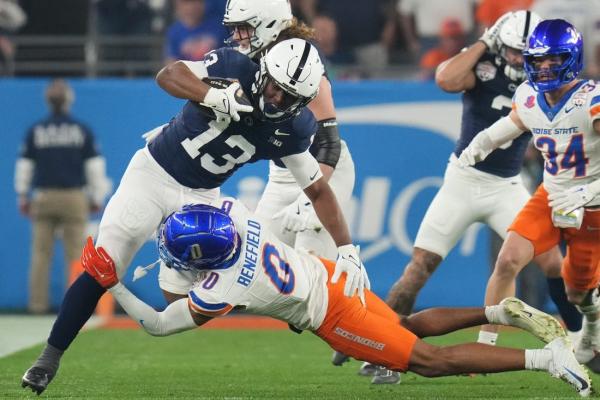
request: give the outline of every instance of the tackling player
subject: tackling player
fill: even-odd
[[[570,384],[583,396],[590,395],[591,383],[586,371],[575,359],[572,349],[558,321],[514,298],[506,299],[499,305],[482,308],[433,308],[402,319],[380,299],[366,289],[366,307],[362,306],[359,299],[343,296],[343,278],[335,284],[334,262],[292,248],[279,241],[261,219],[230,198],[226,198],[213,205],[187,205],[167,218],[158,233],[159,254],[166,267],[161,270],[161,288],[186,295],[158,312],[134,296],[118,279],[114,261],[103,247],[95,248],[90,237],[83,252],[82,263],[87,272],[111,292],[127,313],[152,335],[164,336],[194,328],[236,309],[246,313],[270,316],[314,333],[335,349],[360,360],[366,360],[399,371],[411,371],[426,377],[435,377],[474,372],[495,372],[521,370],[544,370]],[[549,344],[544,349],[530,350],[496,347],[475,343],[441,347],[424,342],[419,338],[438,335],[488,322],[522,327]]]
[[[523,131],[531,131],[534,145],[543,155],[545,162],[543,182],[512,223],[498,257],[492,279],[497,275],[519,270],[533,258],[553,247],[563,238],[567,244],[567,255],[561,267],[568,299],[579,307],[585,318],[581,338],[576,347],[576,357],[581,362],[589,362],[600,348],[600,337],[598,289],[600,277],[600,87],[596,82],[576,79],[583,67],[583,41],[579,32],[567,21],[556,19],[541,22],[532,33],[524,54],[528,81],[520,85],[514,95],[510,114],[477,135],[459,157],[459,163],[468,167],[486,158],[492,150],[522,135]]]
[[[108,203],[99,227],[98,243],[107,249],[114,259],[120,276],[124,274],[135,254],[166,216],[189,202],[211,204],[218,197],[220,185],[244,164],[264,159],[280,159],[291,172],[312,203],[323,224],[339,247],[337,271],[348,275],[347,296],[353,296],[357,291],[364,304],[363,288],[369,286],[366,272],[351,241],[347,226],[334,195],[321,173],[318,163],[308,150],[317,126],[312,113],[305,107],[317,94],[323,71],[322,64],[314,46],[304,40],[292,39],[278,43],[262,60],[259,66],[246,56],[232,49],[220,49],[210,53],[200,62],[176,62],[162,69],[157,76],[157,83],[171,95],[189,100],[178,115],[151,136],[146,147],[134,155],[116,192]],[[60,358],[92,312],[105,290],[84,272],[68,290],[44,351],[23,377],[22,383],[41,394],[57,372]],[[228,78],[236,81],[223,88],[212,87],[203,81],[212,77]],[[243,93],[252,93],[250,102]]]
[[[272,227],[282,241],[294,247],[307,249],[320,256],[334,259],[337,254],[335,243],[327,231],[323,229],[308,198],[304,195],[290,171],[278,160],[271,160],[269,164],[269,179],[256,210],[257,214],[270,221]],[[310,28],[293,17],[289,0],[264,0],[260,1],[228,0],[223,22],[232,32],[229,42],[239,51],[251,57],[256,61],[277,42],[289,38],[313,39],[314,29]],[[307,105],[317,120],[318,127],[312,144],[309,150],[318,161],[324,177],[329,183],[343,209],[345,204],[350,200],[354,184],[354,165],[346,144],[339,136],[331,86],[325,70],[319,84],[319,94]]]

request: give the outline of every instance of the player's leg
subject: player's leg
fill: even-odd
[[[443,184],[430,205],[419,228],[415,242],[411,259],[400,278],[391,288],[386,301],[396,312],[402,315],[410,314],[419,292],[444,258],[471,224],[479,219],[479,215],[469,195],[472,191],[471,182],[457,167],[450,163],[446,171]]]
[[[535,256],[545,252],[557,245],[560,239],[560,231],[552,225],[550,217],[550,210],[547,203],[547,194],[541,185],[518,214],[511,226],[497,258],[494,270],[488,282],[485,298],[485,305],[497,304],[502,299],[514,295],[515,291],[515,279],[517,275]],[[489,344],[494,344],[497,336],[497,327],[486,325],[481,330],[489,333],[480,333],[480,341]]]
[[[85,238],[86,226],[89,215],[89,202],[84,192],[80,190],[73,190],[65,194],[64,205],[61,218],[63,222],[63,239],[65,263],[65,276],[67,279],[70,274],[70,268],[72,263],[80,258],[81,254],[81,250],[85,243]]]
[[[122,179],[120,186],[110,200],[103,215],[96,244],[105,248],[115,262],[119,276],[123,275],[133,256],[156,228],[167,211],[159,205],[162,199],[172,197],[177,198],[181,193],[172,189],[171,181],[162,179],[161,171],[152,170],[152,165],[146,154],[139,150],[132,159]],[[39,393],[44,390],[56,374],[62,354],[69,346],[93,312],[100,298],[106,291],[89,275],[84,271],[66,292],[59,313],[50,333],[46,346],[41,355],[23,377],[23,387],[28,386]]]
[[[564,229],[564,235],[568,246],[563,268],[563,274],[569,300],[576,304],[585,317],[580,341],[576,344],[576,357],[582,362],[589,362],[597,352],[600,352],[600,300],[598,290],[600,280],[600,230],[593,228],[600,227],[600,210],[586,210],[581,229]]]

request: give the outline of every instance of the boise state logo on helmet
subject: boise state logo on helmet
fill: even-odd
[[[583,69],[583,41],[580,33],[567,21],[560,19],[542,21],[536,28],[529,39],[528,46],[524,51],[525,61],[525,68],[529,81],[536,90],[542,92],[554,90],[574,80]],[[546,69],[539,68],[540,61],[553,56],[560,56],[560,64]]]
[[[234,224],[229,215],[222,210],[208,205],[186,205],[181,210],[170,214],[158,230],[158,247],[160,258],[168,267],[180,270],[189,270],[194,269],[205,270],[224,269],[233,265],[239,256],[239,247],[240,239]]]

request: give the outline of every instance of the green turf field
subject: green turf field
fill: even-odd
[[[139,330],[95,330],[81,334],[63,358],[59,374],[40,398],[157,399],[273,399],[286,398],[309,399],[405,399],[418,398],[459,399],[473,398],[488,399],[579,398],[576,392],[569,386],[543,372],[520,372],[471,377],[454,377],[429,379],[410,374],[402,375],[402,384],[377,386],[369,384],[369,378],[357,376],[358,362],[354,361],[341,367],[334,367],[329,363],[331,352],[326,344],[310,333],[296,334],[286,331],[199,330],[164,338],[154,338]],[[38,398],[31,391],[27,392],[19,386],[21,375],[38,355],[42,345],[0,359],[0,398]],[[524,333],[514,331],[501,334],[501,344],[516,347],[541,347],[541,343]],[[474,340],[477,331],[469,330],[435,339],[433,343],[448,344]]]

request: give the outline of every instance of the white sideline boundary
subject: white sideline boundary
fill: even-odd
[[[40,316],[11,314],[9,315],[0,315],[0,358],[7,356],[16,352],[45,342],[49,334],[57,315],[46,315]],[[85,324],[84,329],[92,329],[99,326],[103,320],[101,317],[94,316]]]

